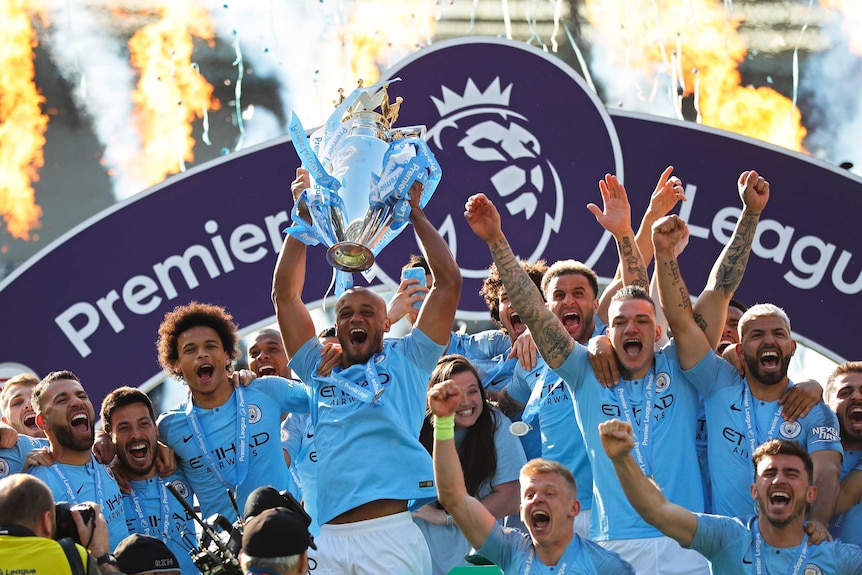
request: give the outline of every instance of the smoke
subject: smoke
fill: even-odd
[[[590,73],[600,87],[602,100],[608,108],[647,113],[660,116],[678,118],[678,112],[672,96],[672,78],[667,74],[654,74],[651,79],[637,70],[624,68],[617,65],[608,56],[603,43],[600,41],[592,45],[590,63]]]
[[[853,163],[853,172],[862,177],[862,100],[859,96],[862,85],[862,55],[852,53],[847,28],[842,29],[840,14],[834,11],[824,25],[826,38],[832,38],[833,44],[827,49],[810,57],[800,76],[800,91],[812,100],[813,107],[808,119],[809,135],[806,142],[815,155],[837,165],[847,162]]]
[[[50,8],[52,24],[43,41],[54,63],[72,89],[72,96],[77,106],[90,117],[97,136],[104,148],[103,163],[112,180],[114,195],[118,200],[124,199],[144,189],[147,183],[127,172],[126,167],[142,154],[142,144],[133,120],[132,92],[136,76],[129,64],[124,42],[118,37],[111,34],[110,11],[101,6],[92,6],[82,3],[56,0]]]
[[[207,0],[206,5],[214,20],[217,35],[224,41],[238,43],[236,67],[242,62],[257,77],[277,80],[279,97],[285,118],[295,109],[306,127],[320,126],[333,109],[332,102],[337,98],[339,86],[351,90],[355,85],[356,78],[351,79],[347,55],[348,50],[339,34],[345,19],[337,3],[283,2],[242,2],[226,3],[214,0]],[[245,135],[243,147],[260,143],[259,138],[274,134],[282,135],[287,132],[284,123],[273,113],[261,113],[259,104],[253,118],[254,123],[271,123],[267,127],[257,126]],[[229,105],[234,106],[239,102],[240,114],[245,107],[242,101],[242,89],[240,85],[234,94],[239,98]],[[247,74],[244,81],[250,81]]]

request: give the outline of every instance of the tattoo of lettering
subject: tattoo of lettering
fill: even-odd
[[[671,304],[682,309],[687,309],[691,308],[691,301],[686,287],[682,279],[679,267],[677,261],[670,261],[665,264],[673,277],[671,285],[678,291],[678,301]]]
[[[723,252],[712,278],[716,290],[729,294],[733,293],[738,287],[741,282],[749,257],[759,217],[759,214],[747,210],[742,213],[729,243]]]
[[[573,347],[572,339],[565,330],[558,318],[549,311],[539,290],[517,260],[506,239],[502,238],[489,246],[500,277],[505,287],[511,303],[524,323],[529,327],[537,347],[549,365],[559,366]]]
[[[630,237],[624,237],[619,243],[619,256],[622,264],[626,271],[626,277],[631,279],[631,285],[640,286],[647,290],[649,289],[649,282],[645,267],[637,247],[636,243],[632,242]]]

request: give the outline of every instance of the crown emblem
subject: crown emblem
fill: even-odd
[[[462,96],[442,85],[442,100],[431,95],[431,98],[442,118],[461,109],[483,105],[493,105],[508,108],[512,83],[501,91],[499,77],[496,77],[483,93],[478,89],[472,79],[468,79]]]

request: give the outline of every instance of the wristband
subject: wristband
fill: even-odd
[[[453,415],[442,417],[434,417],[434,438],[437,440],[445,440],[454,439],[454,413]]]

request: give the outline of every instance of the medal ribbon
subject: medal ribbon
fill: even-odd
[[[194,431],[201,453],[207,464],[214,472],[220,481],[226,488],[235,490],[245,479],[248,471],[247,450],[247,430],[250,423],[248,411],[245,404],[243,388],[239,387],[235,389],[235,400],[237,404],[237,413],[236,434],[237,442],[236,481],[233,485],[226,480],[212,456],[211,451],[208,445],[195,412],[192,399],[188,399],[186,413],[188,420]]]

